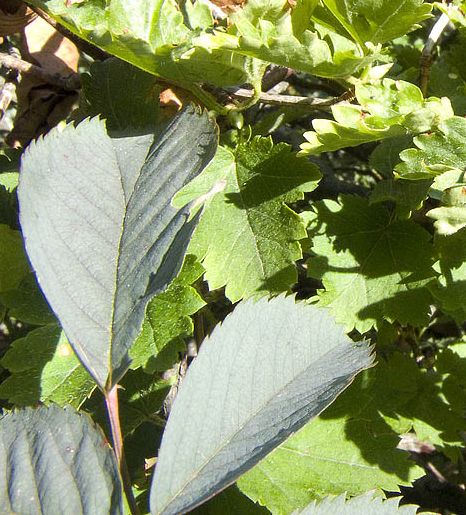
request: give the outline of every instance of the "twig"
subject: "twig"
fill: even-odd
[[[443,32],[448,25],[450,20],[447,14],[443,13],[442,14],[434,25],[423,48],[420,60],[420,89],[425,97],[427,94],[428,83],[430,75],[430,70],[433,59],[433,51],[437,44]]]
[[[105,398],[108,415],[110,423],[113,443],[113,449],[116,457],[122,480],[124,492],[125,492],[129,507],[132,515],[140,515],[132,490],[130,477],[125,458],[123,444],[119,415],[118,394],[118,385],[115,385],[109,392],[105,393]]]
[[[33,75],[48,83],[69,91],[74,91],[80,88],[80,82],[79,75],[75,73],[71,73],[68,77],[62,77],[57,74],[53,74],[40,67],[23,60],[2,52],[0,52],[0,65],[12,70],[15,70],[21,73]]]
[[[71,41],[81,50],[94,59],[102,61],[108,58],[109,54],[85,40],[80,38],[65,27],[57,22],[43,10],[28,3],[29,7],[38,15],[56,30],[62,34],[65,37]]]
[[[261,93],[259,97],[259,102],[266,104],[276,105],[284,107],[287,106],[292,107],[303,106],[308,107],[311,109],[326,110],[331,106],[346,99],[342,97],[333,97],[325,99],[290,95],[277,95],[265,93]],[[239,88],[229,92],[230,95],[237,98],[252,98],[254,92],[251,90],[243,88]]]

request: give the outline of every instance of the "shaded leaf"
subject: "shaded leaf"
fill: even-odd
[[[109,130],[123,130],[129,127],[134,128],[146,128],[156,125],[158,118],[158,91],[155,87],[155,80],[154,76],[118,59],[113,58],[100,62],[94,62],[90,67],[89,74],[83,74],[82,79],[86,114],[92,116],[100,114],[107,120],[107,126]]]
[[[56,318],[47,303],[38,285],[34,274],[29,272],[16,289],[6,291],[0,294],[0,301],[7,307],[10,316],[28,324],[39,325],[44,325],[56,323]]]
[[[197,220],[185,223],[189,208],[176,210],[169,204],[174,193],[203,169],[213,156],[216,146],[216,132],[206,113],[200,115],[190,107],[176,117],[154,140],[152,136],[138,136],[112,140],[106,134],[103,122],[97,119],[87,120],[76,127],[68,126],[61,132],[56,130],[29,147],[24,156],[19,191],[21,223],[28,253],[46,297],[59,319],[76,353],[101,388],[111,388],[121,377],[129,366],[128,351],[140,329],[148,299],[165,288],[179,271],[189,238]]]
[[[421,227],[410,220],[395,220],[382,204],[369,205],[366,199],[343,195],[338,202],[327,200],[314,204],[315,215],[309,226],[313,254],[308,263],[309,276],[322,279],[325,290],[318,292],[319,304],[329,307],[338,322],[344,324],[348,330],[355,328],[362,333],[368,330],[378,321],[393,320],[420,326],[428,321],[429,305],[433,301],[425,285],[436,276],[433,270],[433,249],[430,243],[430,234]]]
[[[40,514],[45,513],[102,514],[123,514],[121,485],[115,456],[104,438],[103,434],[87,415],[77,412],[71,407],[60,408],[56,406],[35,408],[28,408],[4,415],[0,420],[0,465],[3,472],[0,476],[0,512],[7,513]]]
[[[296,282],[297,276],[294,262],[302,257],[299,240],[305,237],[305,229],[298,215],[286,205],[304,198],[303,192],[315,189],[320,178],[320,174],[316,166],[292,154],[289,146],[284,144],[273,145],[270,138],[257,138],[238,146],[234,155],[226,149],[221,149],[212,163],[199,178],[179,193],[175,200],[177,206],[201,196],[207,204],[188,250],[200,259],[206,271],[205,276],[212,290],[226,285],[226,295],[234,302],[242,298],[285,291]]]
[[[54,324],[30,331],[26,337],[14,341],[0,361],[1,365],[12,374],[0,384],[0,398],[6,399],[17,406],[33,405],[41,402],[47,404],[51,402],[61,405],[70,404],[78,408],[90,394],[95,387],[95,383],[77,359],[62,330]]]
[[[421,370],[411,358],[396,353],[387,363],[381,358],[376,366],[360,375],[354,382],[326,411],[281,445],[238,481],[239,488],[252,499],[265,506],[274,513],[289,513],[303,508],[313,499],[322,499],[329,495],[357,495],[375,488],[396,492],[400,485],[407,485],[424,474],[424,470],[409,458],[409,454],[397,448],[401,435],[413,430],[418,438],[440,446],[448,442],[455,446],[460,440],[464,419],[462,414],[455,413],[442,396],[440,375]]]
[[[202,346],[198,357],[190,367],[173,406],[163,438],[151,490],[151,513],[173,514],[188,511],[227,486],[306,422],[327,407],[343,389],[349,385],[357,373],[372,364],[371,351],[365,343],[354,345],[326,312],[309,305],[295,303],[293,298],[278,297],[269,301],[262,299],[254,303],[250,301],[239,305],[212,334]]]
[[[29,272],[29,268],[23,248],[23,244],[20,232],[12,229],[7,225],[0,223],[0,292],[4,292],[17,287],[21,281]]]

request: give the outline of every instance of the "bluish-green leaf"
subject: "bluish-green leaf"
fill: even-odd
[[[239,305],[203,344],[198,357],[191,366],[176,398],[163,438],[151,490],[151,512],[157,514],[175,514],[188,511],[230,484],[309,420],[327,407],[351,382],[356,374],[372,364],[371,351],[365,343],[353,344],[326,311],[301,303],[296,304],[293,298],[283,296],[270,300],[250,301]]]
[[[59,319],[77,355],[101,388],[111,388],[121,377],[129,366],[128,351],[140,329],[148,299],[165,288],[179,271],[188,242],[197,220],[185,223],[190,208],[178,210],[169,205],[175,192],[200,172],[213,156],[216,146],[216,130],[206,114],[198,114],[190,107],[176,117],[158,136],[149,135],[112,139],[106,134],[104,123],[98,119],[86,120],[76,127],[68,126],[62,131],[55,130],[29,147],[23,160],[19,191],[20,217],[28,254],[49,303]]]
[[[102,432],[86,414],[79,413],[70,407],[60,408],[56,406],[34,408],[28,408],[6,414],[0,420],[0,512],[33,515],[47,514],[100,515],[118,515],[123,513],[121,483],[114,453],[108,445]]]

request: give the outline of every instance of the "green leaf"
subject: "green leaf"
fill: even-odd
[[[402,435],[413,429],[419,439],[442,445],[446,442],[459,443],[464,417],[454,412],[441,396],[441,376],[421,370],[412,359],[397,353],[387,362],[381,359],[376,367],[365,372],[322,414],[285,442],[237,482],[239,488],[252,499],[267,507],[273,513],[291,513],[306,506],[312,499],[321,499],[329,495],[357,495],[375,488],[396,492],[400,485],[407,485],[424,474],[424,470],[413,462],[407,453],[397,448]]]
[[[17,406],[33,405],[42,402],[46,404],[53,402],[60,405],[70,404],[78,408],[90,394],[95,386],[92,379],[77,359],[63,332],[55,325],[49,325],[34,330],[28,333],[26,337],[14,341],[0,362],[11,374],[5,381],[0,384],[0,398],[6,399]]]
[[[414,138],[414,143],[416,147],[405,150],[399,155],[403,162],[396,166],[396,171],[397,175],[405,179],[428,179],[455,169],[463,170],[466,165],[466,119],[456,116],[443,120],[438,126],[438,130],[432,133],[423,134]]]
[[[316,166],[292,154],[289,146],[285,144],[273,145],[270,138],[255,138],[249,142],[238,145],[235,155],[225,149],[221,149],[212,163],[199,178],[179,193],[175,200],[178,206],[192,199],[198,198],[207,204],[188,250],[200,258],[206,271],[205,276],[212,290],[226,285],[226,295],[234,302],[242,298],[286,291],[297,279],[294,262],[302,257],[301,248],[298,241],[306,236],[304,227],[298,215],[285,205],[303,199],[303,192],[314,190],[320,177]]]
[[[23,248],[23,244],[20,231],[13,230],[8,226],[0,223],[0,292],[4,292],[18,287],[23,278],[28,274],[29,268]]]
[[[391,178],[393,175],[393,171],[395,167],[401,160],[399,155],[401,151],[412,146],[412,136],[408,135],[392,138],[390,138],[382,141],[369,156],[369,164],[387,178]]]
[[[399,506],[399,502],[400,498],[385,499],[375,495],[372,491],[346,500],[344,495],[333,498],[326,498],[321,502],[317,503],[316,501],[311,502],[307,507],[300,511],[300,515],[334,515],[337,513],[340,515],[360,515],[362,512],[365,515],[416,515],[418,506],[408,505]]]
[[[390,201],[395,202],[400,209],[409,212],[420,208],[427,197],[432,181],[428,180],[412,182],[400,179],[398,180],[387,180],[377,183],[370,196],[370,204],[379,202]]]
[[[57,321],[37,283],[34,273],[29,273],[21,282],[19,286],[15,289],[0,293],[0,300],[8,309],[9,316],[33,325],[46,325],[56,323]]]
[[[184,22],[183,17],[176,0],[150,0],[135,9],[133,3],[122,0],[110,0],[104,6],[100,0],[87,0],[78,4],[64,5],[61,0],[35,0],[35,4],[43,9],[78,36],[103,49],[109,53],[150,73],[182,84],[191,90],[193,83],[208,82],[221,86],[241,84],[249,81],[250,77],[247,69],[249,61],[246,57],[233,54],[229,49],[219,48],[207,48],[202,37],[209,37],[208,33],[199,34],[199,30],[191,30]],[[198,18],[196,23],[212,22],[212,18]],[[211,32],[213,24],[202,28]]]
[[[123,61],[114,58],[99,62],[94,62],[90,67],[89,74],[82,74],[84,102],[84,109],[88,116],[102,115],[107,121],[108,130],[121,131],[128,128],[143,128],[152,127],[157,123],[159,111],[158,107],[158,90],[155,86],[155,77]]]
[[[442,310],[455,318],[461,324],[466,318],[466,228],[462,228],[453,234],[449,235],[440,235],[435,238],[435,244],[439,259],[437,266],[438,270],[441,274],[437,283],[432,284],[430,288],[434,296],[438,301]]]
[[[174,280],[167,290],[154,297],[148,304],[141,332],[135,341],[130,351],[130,356],[132,360],[131,368],[144,366],[146,371],[151,372],[168,370],[178,359],[178,353],[186,348],[184,339],[193,333],[194,326],[190,317],[206,304],[195,289],[189,286],[203,275],[204,269],[196,260],[194,256],[188,255],[179,276]]]
[[[309,276],[322,279],[325,290],[319,292],[319,304],[329,307],[338,322],[344,324],[349,331],[354,328],[365,333],[379,321],[386,320],[421,326],[427,323],[430,304],[432,300],[426,285],[435,275],[431,267],[433,263],[433,250],[428,232],[410,220],[395,220],[382,204],[369,205],[368,201],[360,197],[342,196],[339,202],[327,200],[314,204],[315,214],[309,228],[313,254],[308,263]]]
[[[179,271],[188,241],[197,220],[185,223],[189,209],[177,210],[169,206],[173,194],[203,169],[213,156],[216,146],[216,132],[206,113],[200,115],[190,107],[176,117],[155,139],[150,135],[122,138],[113,140],[106,134],[103,122],[97,119],[87,120],[76,127],[68,126],[61,132],[55,130],[31,146],[24,156],[19,189],[20,217],[29,257],[35,269],[42,288],[52,308],[57,315],[77,355],[102,389],[111,388],[124,374],[130,363],[128,351],[140,330],[147,301],[156,293],[162,291]]]
[[[202,345],[198,356],[189,369],[173,406],[163,438],[151,490],[151,513],[172,514],[188,511],[227,486],[306,422],[326,408],[352,381],[355,375],[372,364],[371,351],[365,343],[354,345],[325,311],[306,304],[296,304],[293,298],[280,296],[269,301],[263,299],[240,304]]]
[[[0,509],[1,513],[56,514],[62,513],[106,515],[110,513],[117,515],[123,513],[121,484],[116,460],[101,431],[86,414],[79,413],[70,407],[60,408],[56,406],[28,408],[5,414],[0,420],[0,464],[3,472],[0,476]]]
[[[363,47],[366,42],[383,43],[405,34],[418,27],[418,23],[430,17],[431,5],[420,0],[383,0],[377,3],[370,0],[355,0],[351,2],[344,0],[323,0],[324,5],[328,8],[352,38]]]
[[[427,131],[438,124],[444,119],[454,115],[448,100],[432,98],[424,100],[418,87],[408,82],[389,79],[373,84],[367,84],[357,83],[355,90],[355,95],[360,105],[346,104],[332,106],[332,113],[335,121],[324,119],[314,119],[313,124],[314,131],[303,133],[307,143],[301,144],[301,153],[313,155],[358,145],[368,142],[403,136],[409,133],[418,133]]]
[[[254,503],[247,497],[241,493],[235,485],[232,485],[225,490],[191,512],[194,515],[269,515],[269,510]]]

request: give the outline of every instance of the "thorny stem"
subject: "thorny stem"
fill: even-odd
[[[434,25],[423,48],[420,61],[420,88],[425,98],[427,94],[428,83],[430,74],[430,68],[432,63],[433,57],[432,53],[440,38],[443,32],[448,25],[450,20],[447,14],[443,13],[442,14]]]
[[[132,490],[130,477],[126,462],[124,453],[123,440],[119,416],[118,393],[119,386],[115,385],[110,391],[105,393],[105,400],[112,433],[113,449],[116,457],[122,480],[124,490],[130,510],[132,515],[140,515]]]

